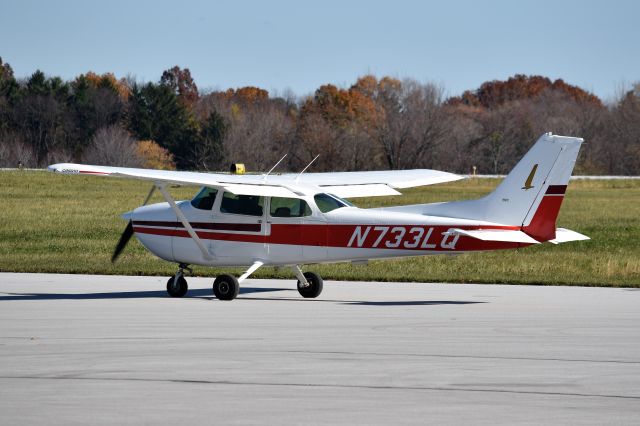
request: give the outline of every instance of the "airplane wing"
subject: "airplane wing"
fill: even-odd
[[[264,180],[260,175],[234,175],[217,173],[209,173],[147,169],[87,165],[70,163],[62,163],[49,166],[48,170],[56,173],[121,177],[180,185],[190,185],[222,188],[239,195],[254,195],[288,197],[298,197],[295,192],[279,184]]]
[[[218,173],[209,173],[98,166],[68,163],[49,165],[48,170],[58,173],[121,177],[184,185],[193,185],[223,188],[236,194],[289,197],[295,197],[307,192],[310,187],[323,192],[328,192],[344,198],[395,195],[401,194],[395,189],[400,189],[454,181],[465,178],[455,174],[433,170],[425,169],[385,171],[336,172],[324,173],[265,175],[237,175]]]

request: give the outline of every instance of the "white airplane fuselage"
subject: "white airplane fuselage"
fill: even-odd
[[[516,248],[528,245],[523,243],[482,241],[454,233],[451,229],[499,229],[512,230],[520,228],[490,222],[433,216],[418,213],[393,211],[387,208],[362,209],[354,207],[342,207],[326,213],[320,212],[312,197],[304,198],[311,208],[311,214],[303,217],[272,217],[269,213],[270,197],[265,197],[266,204],[262,216],[248,216],[220,212],[220,196],[209,211],[194,208],[188,200],[177,203],[211,256],[207,259],[180,222],[169,205],[162,203],[141,207],[126,215],[132,221],[135,234],[140,242],[158,257],[173,262],[211,266],[247,266],[258,260],[267,265],[283,265],[365,260],[372,259]]]

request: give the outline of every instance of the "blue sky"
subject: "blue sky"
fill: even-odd
[[[288,89],[300,96],[309,94],[325,82],[347,87],[359,76],[368,73],[436,82],[444,87],[448,95],[455,95],[493,79],[504,79],[516,73],[539,74],[580,86],[607,100],[623,86],[640,80],[640,1],[457,1],[439,2],[394,0],[384,1],[188,1],[64,1],[0,0],[0,57],[11,64],[17,76],[26,77],[37,69],[69,80],[86,71],[113,72],[119,77],[131,75],[142,81],[157,81],[164,70],[175,65],[188,68],[201,89],[221,89],[251,85],[280,93]]]

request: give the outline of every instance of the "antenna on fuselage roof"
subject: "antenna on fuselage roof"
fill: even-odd
[[[299,177],[305,172],[320,155],[319,153],[313,160],[309,163],[308,164],[297,176],[295,180],[298,181]]]
[[[282,162],[287,155],[286,153],[265,175],[263,175],[263,180],[266,180],[267,176]]]

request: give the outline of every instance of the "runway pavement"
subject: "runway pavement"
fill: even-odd
[[[640,424],[640,290],[566,287],[327,282],[320,298],[306,301],[296,293],[294,280],[247,280],[237,301],[220,302],[211,295],[211,279],[190,278],[190,293],[183,299],[169,299],[164,290],[167,278],[2,273],[0,277],[0,425],[47,424],[459,424]]]

